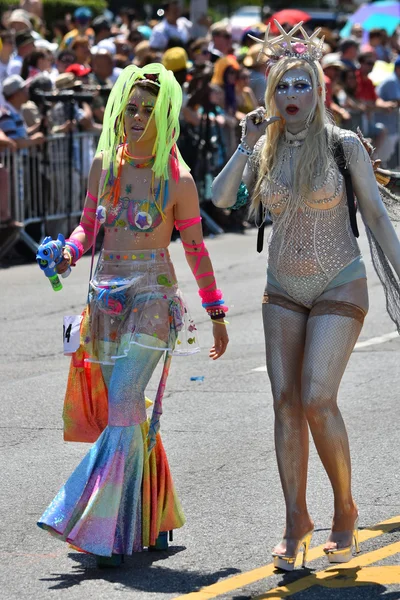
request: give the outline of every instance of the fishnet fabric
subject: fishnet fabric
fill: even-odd
[[[271,385],[274,402],[275,424],[275,447],[279,473],[286,505],[287,537],[292,538],[301,537],[305,532],[301,531],[301,520],[307,518],[306,497],[306,490],[309,448],[309,436],[307,422],[301,400],[301,377],[308,315],[301,312],[293,311],[277,304],[267,303],[263,305],[263,313],[268,373]],[[288,555],[295,549],[295,542],[292,547],[286,539]],[[306,531],[310,528],[305,524]]]
[[[274,400],[275,422],[275,442],[278,465],[287,510],[287,539],[306,533],[309,519],[305,500],[308,456],[308,423],[319,455],[332,485],[335,501],[334,531],[347,531],[353,527],[348,517],[354,505],[351,493],[351,469],[349,445],[346,429],[337,402],[337,394],[344,371],[362,327],[360,317],[366,312],[355,304],[338,300],[317,302],[309,313],[293,310],[290,300],[276,294],[267,294],[267,301],[262,303],[266,346],[267,366]]]
[[[387,311],[390,317],[396,325],[398,333],[400,334],[400,283],[382,249],[370,228],[366,225],[366,229],[373,265],[383,287],[386,299],[386,305]]]
[[[340,383],[349,359],[362,327],[361,323],[356,319],[336,314],[320,314],[309,318],[307,325],[307,335],[302,376],[302,402],[317,450],[332,485],[335,501],[335,513],[342,513],[352,505],[351,486],[351,470],[349,446],[346,429],[337,402],[337,396]]]
[[[400,220],[400,197],[382,185],[378,184],[379,191],[383,202],[385,206],[389,216],[392,221],[399,222]]]

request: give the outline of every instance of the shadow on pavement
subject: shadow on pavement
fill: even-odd
[[[118,584],[133,590],[152,592],[181,594],[195,591],[203,587],[240,572],[238,569],[230,568],[221,569],[213,573],[202,573],[198,571],[181,571],[153,563],[167,560],[170,556],[186,550],[185,546],[171,547],[167,552],[149,552],[137,553],[132,556],[125,557],[125,561],[121,567],[110,569],[98,569],[94,559],[91,555],[76,553],[69,553],[69,557],[78,564],[73,566],[73,571],[66,573],[57,573],[52,577],[42,578],[41,581],[53,582],[53,585],[49,585],[49,589],[55,590],[66,589],[77,586],[88,580],[102,580]]]

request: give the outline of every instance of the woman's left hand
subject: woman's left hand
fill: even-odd
[[[214,321],[213,324],[213,328],[214,344],[209,353],[209,357],[213,360],[215,360],[222,356],[225,353],[229,340],[227,329],[222,319],[220,322]]]

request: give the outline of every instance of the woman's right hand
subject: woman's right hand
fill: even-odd
[[[244,129],[244,133],[242,140],[251,147],[253,147],[261,136],[265,134],[267,127],[273,123],[280,120],[280,117],[276,116],[265,118],[266,110],[262,107],[260,107],[255,110],[248,113],[244,119],[245,126]]]
[[[60,263],[58,263],[56,267],[57,273],[61,275],[62,274],[68,270],[71,265],[71,255],[68,251],[64,249],[63,254],[63,258]]]

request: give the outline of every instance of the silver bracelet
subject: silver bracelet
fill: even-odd
[[[250,157],[253,153],[253,149],[246,145],[246,148],[243,144],[243,142],[242,142],[238,145],[237,149],[238,151],[248,157]]]

